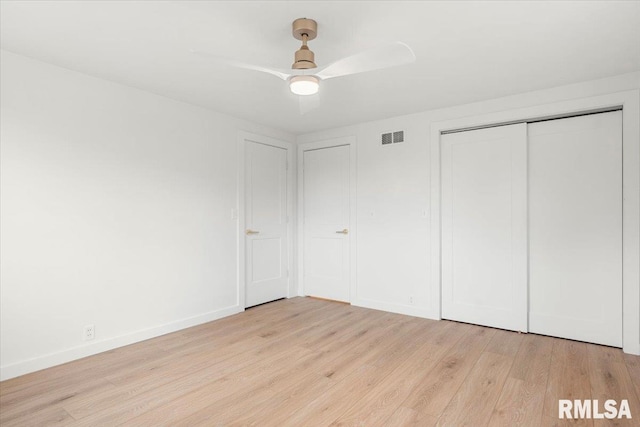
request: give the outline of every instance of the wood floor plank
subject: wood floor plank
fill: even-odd
[[[229,410],[233,403],[243,401],[247,394],[252,394],[255,390],[268,384],[274,376],[285,372],[300,358],[309,357],[313,355],[309,350],[300,348],[291,348],[287,353],[281,354],[277,358],[256,363],[213,382],[209,382],[202,387],[173,399],[161,405],[157,405],[137,417],[127,420],[127,426],[172,426],[195,415],[201,415],[203,410],[214,415],[223,414],[225,410]],[[190,425],[198,424],[193,420]],[[222,420],[215,418],[216,423]],[[206,417],[203,422],[209,421]]]
[[[350,375],[339,382],[322,395],[318,397],[308,404],[297,411],[288,419],[282,425],[287,426],[321,425],[325,426],[328,425],[337,418],[359,400],[374,386],[390,373],[386,370],[380,369],[372,365],[362,365]]]
[[[297,379],[297,383],[291,388],[280,390],[257,406],[252,406],[250,410],[245,411],[244,408],[235,408],[236,413],[243,412],[228,424],[235,426],[279,426],[287,422],[299,409],[308,405],[319,396],[325,394],[329,389],[335,385],[335,382],[325,376],[313,372],[308,375]]]
[[[407,426],[424,427],[432,427],[436,425],[437,421],[437,417],[423,417],[418,420],[418,414],[415,410],[401,406],[393,413],[391,417],[386,420],[384,425],[387,427],[403,427]]]
[[[543,416],[550,418],[559,418],[559,399],[582,400],[591,399],[591,391],[589,373],[589,364],[587,350],[587,344],[575,341],[558,339],[554,340],[544,405]],[[586,426],[593,426],[592,419],[573,420],[573,425]]]
[[[343,347],[348,351],[340,357],[332,359],[329,364],[321,366],[319,372],[334,381],[340,381],[348,376],[357,369],[362,366],[368,364],[375,366],[383,366],[387,362],[390,364],[399,357],[401,349],[403,348],[402,344],[417,326],[408,322],[404,322],[399,324],[384,328],[377,329],[359,337],[357,341],[354,341],[354,345]],[[401,330],[405,331],[407,335],[401,334],[392,334],[393,331],[397,332]]]
[[[270,375],[260,379],[250,390],[246,390],[244,395],[227,396],[223,399],[196,412],[174,425],[209,425],[214,422],[224,425],[238,423],[246,425],[252,423],[264,425],[265,421],[265,413],[270,415],[267,419],[269,423],[273,423],[271,415],[275,415],[273,407],[281,407],[295,401],[299,405],[304,401],[308,403],[328,390],[335,381],[331,381],[330,376],[323,375],[316,373],[326,371],[332,365],[332,361],[348,350],[344,348],[328,351],[316,351],[309,357],[299,360],[283,369],[274,376]],[[342,325],[342,329],[350,333],[359,329],[359,322],[352,318],[349,322]],[[237,399],[247,403],[241,407],[229,404]],[[326,335],[326,330],[315,335]],[[258,420],[252,415],[261,414]],[[357,338],[361,338],[366,334],[359,334]],[[306,387],[311,383],[315,387]],[[276,342],[282,340],[281,336]]]
[[[490,352],[515,357],[523,341],[526,334],[522,334],[514,331],[497,330],[485,349],[486,352]]]
[[[310,382],[303,377],[289,394],[285,392],[276,397],[271,398],[260,408],[253,410],[251,415],[240,417],[232,424],[237,425],[269,425],[280,426],[292,418],[299,409],[308,405],[319,396],[323,395],[332,387],[343,379],[348,377],[364,363],[362,348],[369,348],[372,342],[376,342],[379,338],[384,337],[391,324],[384,321],[381,326],[370,326],[355,328],[361,332],[356,332],[352,342],[337,342],[330,345],[324,352],[319,352],[317,357],[322,358],[310,366],[314,380]],[[324,380],[315,380],[316,375]],[[384,347],[380,347],[378,351],[384,351]],[[364,329],[367,333],[361,333]]]
[[[187,416],[210,403],[223,397],[227,394],[252,386],[264,373],[281,365],[285,366],[308,351],[303,349],[290,349],[287,353],[279,352],[260,360],[245,364],[241,369],[233,368],[221,376],[219,370],[214,370],[207,376],[196,378],[189,376],[186,381],[176,381],[138,395],[125,401],[119,406],[117,411],[106,411],[88,416],[79,420],[79,425],[117,425],[125,423],[129,425],[171,425],[164,420],[176,421],[176,417]]]
[[[228,324],[220,328],[212,325],[193,335],[186,333],[182,336],[188,336],[179,343],[179,347],[190,346],[195,342],[203,341],[216,342],[220,345],[232,344],[254,336],[268,336],[271,330],[286,331],[294,329],[289,326],[303,324],[314,324],[329,316],[349,314],[337,307],[321,304],[316,307],[299,307],[297,311],[288,307],[284,310],[272,309],[264,314],[254,314],[253,310],[269,306],[266,305],[247,311],[251,317],[247,320],[239,317],[239,322]],[[273,303],[277,307],[281,307],[286,300]],[[168,348],[173,351],[177,350],[175,346]],[[265,309],[258,313],[265,313]]]
[[[433,370],[433,375],[428,376],[412,394],[401,405],[416,411],[418,421],[435,416],[440,416],[477,361],[484,349],[495,333],[493,329],[477,326],[466,325],[468,330],[461,340],[457,342]]]
[[[426,323],[421,324],[409,318],[409,320],[389,327],[386,332],[403,330],[407,331],[405,335],[391,335],[395,337],[389,341],[393,344],[387,347],[380,347],[377,352],[369,352],[365,354],[355,352],[353,362],[343,371],[351,374],[342,377],[335,374],[339,370],[332,366],[331,379],[337,382],[336,386],[327,391],[324,395],[316,399],[283,424],[288,425],[306,425],[310,423],[328,424],[338,418],[343,411],[366,397],[368,391],[373,389],[376,385],[381,383],[383,378],[390,376],[392,372],[404,363],[411,354],[419,349],[420,333],[425,333],[419,329],[426,329]],[[350,396],[348,399],[336,399],[336,395]],[[364,372],[363,376],[359,375]]]
[[[500,397],[494,408],[493,412],[488,424],[490,426],[539,426],[542,419],[542,415],[541,409],[544,403],[543,396],[543,386],[511,377],[506,380]],[[537,408],[541,411],[538,413],[534,412]]]
[[[125,421],[143,412],[209,384],[220,380],[257,363],[267,363],[275,358],[282,357],[282,352],[272,349],[266,352],[264,347],[260,347],[256,350],[248,351],[233,358],[228,358],[217,362],[213,356],[206,367],[185,374],[190,365],[176,364],[176,371],[171,371],[149,379],[122,387],[119,393],[114,395],[104,395],[97,399],[91,399],[64,406],[74,417],[81,420],[82,424],[93,425],[103,423],[113,423],[116,419]]]
[[[186,369],[197,370],[200,363],[208,364],[211,354],[215,354],[217,362],[250,349],[262,348],[264,352],[272,344],[255,336],[242,340],[231,340],[222,342],[205,338],[189,345],[176,347],[165,356],[124,366],[104,377],[114,385],[125,385],[143,378],[156,375],[166,370],[175,370],[175,359],[187,360],[193,363],[183,364]]]
[[[509,375],[499,399],[494,409],[489,425],[496,426],[510,425],[515,426],[535,426],[540,425],[542,418],[552,353],[554,340],[552,338],[531,334],[527,334],[522,337],[521,344],[515,356]]]
[[[24,414],[19,418],[8,419],[0,423],[1,427],[13,427],[36,426],[71,426],[75,424],[75,420],[63,409],[58,407],[49,407],[44,409]]]
[[[108,372],[120,369],[125,366],[163,357],[166,353],[156,347],[154,342],[150,342],[146,347],[138,345],[119,348],[105,352],[38,372],[2,382],[0,401],[2,405],[22,400],[27,396],[50,393],[65,387],[84,386],[83,384],[94,380],[100,383],[103,376]]]
[[[404,349],[404,353],[401,357],[402,361],[399,367],[389,375],[389,379],[377,385],[348,411],[337,419],[333,424],[338,425],[383,425],[426,377],[457,341],[461,339],[465,332],[465,328],[455,328],[455,324],[448,322],[430,322],[419,326],[420,330],[414,334],[410,334],[411,338],[410,343],[396,343],[396,347]],[[371,360],[380,360],[378,357]]]
[[[425,343],[412,354],[408,355],[399,367],[390,374],[388,379],[376,385],[354,405],[337,419],[332,425],[341,426],[357,426],[384,425],[386,420],[392,416],[404,401],[431,371],[444,356],[451,346],[440,346],[429,343]]]
[[[298,346],[315,350],[323,348],[327,343],[339,340],[345,333],[345,325],[357,325],[361,322],[367,322],[366,313],[359,311],[343,311],[342,313],[332,316],[328,319],[323,319],[315,323],[313,328],[308,328],[300,330],[292,339],[292,344]]]
[[[586,425],[581,423],[585,420],[573,419],[559,419],[557,413],[554,417],[545,415],[542,418],[540,425],[544,427],[570,427],[582,425]],[[590,419],[591,424],[587,424],[592,426],[592,421]]]
[[[87,398],[71,399],[63,405],[66,410],[77,419],[83,419],[88,416],[88,423],[93,419],[99,419],[103,413],[111,413],[116,406],[118,412],[126,412],[129,408],[142,405],[149,397],[148,393],[156,393],[166,387],[172,388],[169,394],[176,394],[174,390],[185,391],[201,386],[205,381],[213,381],[251,364],[255,363],[256,357],[267,358],[280,353],[274,349],[268,350],[267,343],[260,339],[256,339],[251,342],[241,343],[236,346],[239,352],[236,357],[218,357],[213,353],[203,353],[194,358],[179,361],[161,368],[122,384],[116,390],[109,390]]]
[[[495,404],[499,397],[513,360],[511,357],[485,351],[480,357],[465,381],[461,385],[439,418],[437,424],[439,426],[482,426],[487,424],[491,416]]]
[[[616,400],[619,404],[624,399],[628,400],[632,416],[635,414],[640,414],[640,403],[625,363],[623,355],[621,350],[603,346],[588,344],[587,349],[589,364],[589,369],[591,388],[591,394],[593,399],[598,399],[601,405],[608,399]],[[637,415],[632,419],[594,420],[594,426],[637,426]]]
[[[255,344],[243,343],[244,353],[239,353],[234,357],[226,357],[218,358],[212,353],[201,353],[195,358],[181,358],[165,368],[154,370],[151,374],[120,385],[116,392],[108,392],[86,399],[72,399],[65,403],[65,407],[75,418],[83,418],[89,415],[95,416],[103,410],[107,411],[115,405],[121,410],[132,404],[136,404],[138,398],[145,399],[145,392],[160,390],[165,387],[181,390],[187,390],[200,386],[203,382],[216,380],[223,376],[256,362],[256,357],[265,358],[272,357],[280,352],[271,349],[269,352],[266,343],[255,340]]]
[[[509,376],[515,378],[535,383],[546,384],[548,376],[548,370],[551,360],[554,338],[532,334],[527,334],[523,336],[523,341],[517,353]]]
[[[280,369],[275,369],[260,378],[255,383],[250,390],[244,389],[235,394],[228,394],[223,398],[183,419],[171,424],[177,426],[209,425],[213,424],[226,425],[237,423],[244,418],[251,418],[250,414],[262,414],[266,416],[274,409],[270,406],[281,400],[290,400],[293,393],[307,392],[301,385],[317,384],[316,391],[323,391],[309,396],[309,401],[325,393],[332,387],[331,380],[317,374],[309,369],[309,365],[313,364],[317,359],[317,354],[313,354]],[[246,403],[241,406],[233,404],[238,401],[242,401]]]
[[[26,417],[31,417],[33,413],[40,411],[46,411],[52,408],[57,409],[52,413],[65,415],[67,411],[63,410],[63,405],[73,399],[81,399],[105,392],[114,392],[117,388],[112,384],[104,379],[95,379],[82,383],[66,385],[50,390],[45,393],[35,393],[28,398],[23,398],[8,404],[3,404],[0,413],[0,426],[17,419],[22,419]]]
[[[628,354],[624,354],[624,358],[625,362],[629,375],[633,382],[636,392],[636,396],[640,399],[640,356]]]

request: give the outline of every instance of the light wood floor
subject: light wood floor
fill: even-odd
[[[625,355],[618,349],[529,334],[522,334],[448,321],[432,321],[307,298],[295,298],[260,306],[230,317],[0,383],[0,426],[70,425],[75,426],[175,426],[208,425],[309,426],[339,425],[384,426],[414,425],[471,426],[562,425],[557,416],[558,399],[628,399],[634,420],[584,420],[570,425],[632,425],[640,419],[640,357]]]

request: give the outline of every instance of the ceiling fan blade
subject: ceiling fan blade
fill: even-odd
[[[377,47],[358,53],[336,61],[322,69],[315,75],[322,79],[326,79],[392,67],[407,64],[414,62],[416,58],[412,49],[407,45],[401,42],[395,42],[390,44]]]
[[[199,56],[205,57],[214,63],[221,65],[267,73],[286,81],[292,74],[286,70],[276,69],[242,62],[231,59],[220,57],[208,52],[192,49],[190,49],[190,52]]]
[[[299,107],[300,115],[303,115],[316,108],[320,106],[320,97],[319,93],[313,94],[315,95],[298,96],[299,100]]]

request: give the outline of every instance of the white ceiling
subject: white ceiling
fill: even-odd
[[[1,3],[1,48],[40,60],[295,133],[301,133],[497,97],[640,70],[640,1],[607,1],[467,2],[338,1],[334,2],[260,1],[25,1]],[[321,85],[321,107],[300,116],[296,96],[289,92],[286,83],[270,75],[216,65],[189,52],[193,48],[208,51],[223,57],[279,68],[288,68],[300,43],[291,36],[290,23],[301,16],[317,20],[320,36],[309,44],[320,67],[357,51],[393,41],[403,41],[413,48],[418,59],[415,64],[330,80]]]

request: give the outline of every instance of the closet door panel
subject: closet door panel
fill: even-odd
[[[444,318],[512,330],[527,331],[526,216],[526,124],[511,125],[442,135],[442,314]]]
[[[618,111],[529,124],[528,156],[529,168],[529,252],[530,286],[529,326],[531,332],[620,347],[622,341],[622,113]]]

